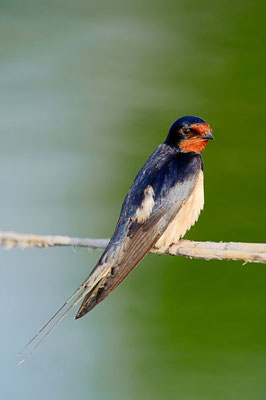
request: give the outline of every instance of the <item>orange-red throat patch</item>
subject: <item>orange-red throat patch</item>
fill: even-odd
[[[180,143],[179,148],[182,150],[190,152],[200,152],[204,150],[208,141],[209,140],[198,137],[195,138],[195,137],[183,141]],[[201,125],[203,125],[202,123]]]

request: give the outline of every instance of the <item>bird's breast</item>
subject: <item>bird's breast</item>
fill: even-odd
[[[160,249],[160,251],[165,251],[172,243],[177,241],[184,236],[187,231],[193,226],[198,219],[201,211],[204,205],[204,196],[203,173],[202,169],[199,174],[198,179],[193,191],[188,199],[184,203],[180,209],[175,217],[155,245],[155,249]]]

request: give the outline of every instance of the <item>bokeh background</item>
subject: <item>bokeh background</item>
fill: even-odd
[[[216,140],[208,144],[205,154],[205,208],[198,223],[186,237],[197,240],[265,242],[265,157],[266,135],[265,92],[265,0],[200,1],[190,0],[138,1],[2,0],[0,8],[1,61],[0,66],[0,167],[1,202],[0,211],[0,229],[32,233],[95,237],[111,237],[123,199],[136,173],[156,146],[163,141],[172,122],[184,114],[199,115],[211,123]],[[1,398],[6,399],[72,399],[83,398],[96,400],[175,399],[189,400],[266,399],[266,271],[263,265],[243,265],[237,262],[201,261],[173,257],[149,255],[124,283],[95,310],[83,319],[74,322],[74,313],[61,324],[20,370],[17,366],[17,352],[76,288],[94,265],[101,253],[82,250],[75,252],[69,248],[0,251],[1,368]]]

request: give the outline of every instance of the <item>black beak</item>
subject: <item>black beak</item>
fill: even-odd
[[[214,137],[211,132],[206,132],[208,133],[204,133],[204,134],[200,136],[201,138],[210,140],[214,140]]]

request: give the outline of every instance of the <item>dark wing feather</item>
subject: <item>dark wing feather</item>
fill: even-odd
[[[76,316],[76,319],[82,317],[99,303],[122,282],[139,263],[155,244],[184,202],[179,201],[167,210],[161,209],[156,212],[149,220],[142,224],[134,222],[129,225],[128,233],[125,238],[119,250],[116,258],[109,266],[109,270],[107,274],[96,291],[88,293],[85,298]]]

